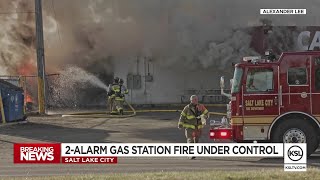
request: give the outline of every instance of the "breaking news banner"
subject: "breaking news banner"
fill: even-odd
[[[190,156],[207,157],[283,157],[283,144],[281,143],[218,143],[200,143],[196,144],[178,143],[120,143],[111,144],[107,143],[61,143],[61,157],[65,160],[69,160],[74,157],[102,157],[106,156],[125,157],[186,157]]]
[[[58,144],[40,144],[36,143],[38,144],[14,144],[13,152],[14,156],[14,163],[60,163],[61,151],[61,144],[57,143]]]
[[[99,157],[96,157],[92,156],[88,157],[84,154],[78,153],[79,157],[73,156],[72,158],[64,157],[61,156],[61,145],[60,143],[56,144],[52,144],[48,143],[44,144],[34,144],[30,143],[32,144],[14,144],[14,163],[18,164],[19,163],[61,163],[61,159],[62,159],[62,163],[84,163],[88,164],[91,163],[112,164],[116,164],[117,162],[117,157],[111,157],[103,156],[101,153]]]
[[[89,164],[95,163],[108,164],[118,164],[118,157],[189,157],[191,156],[204,157],[284,157],[284,171],[306,171],[307,156],[306,153],[306,144],[296,144],[290,143],[286,144],[280,143],[198,143],[196,144],[180,143],[101,143],[63,143],[59,144],[14,144],[14,163],[62,163],[66,164],[70,163]]]
[[[289,15],[292,14],[292,15],[296,14],[303,15],[307,14],[307,10],[305,9],[260,9],[260,14],[272,14],[276,15],[285,14]]]

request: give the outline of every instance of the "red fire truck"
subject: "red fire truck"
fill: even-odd
[[[221,92],[229,97],[230,101],[227,107],[227,111],[226,126],[214,127],[215,123],[211,121],[210,139],[228,139],[237,142],[245,142],[252,141],[296,143],[307,143],[307,147],[308,155],[312,154],[319,146],[320,124],[320,51],[306,51],[304,52],[286,52],[282,53],[278,60],[272,61],[267,58],[255,57],[244,57],[242,61],[235,65],[234,77],[231,81],[231,94],[226,94],[223,92],[224,86],[224,80],[221,76]]]

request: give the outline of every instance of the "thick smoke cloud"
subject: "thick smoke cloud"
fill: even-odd
[[[137,56],[151,56],[159,66],[174,67],[188,70],[200,68],[211,68],[218,67],[223,70],[231,61],[235,61],[244,55],[257,55],[250,47],[251,38],[250,27],[262,25],[261,19],[269,18],[274,26],[291,26],[296,25],[301,26],[316,25],[317,21],[315,11],[319,4],[315,1],[306,3],[300,0],[290,1],[290,8],[307,8],[309,14],[302,16],[267,16],[259,15],[260,8],[288,8],[288,1],[253,1],[249,0],[237,1],[226,0],[222,1],[202,0],[198,1],[186,0],[155,0],[151,1],[145,0],[123,0],[119,1],[111,0],[101,1],[97,0],[85,1],[81,0],[74,6],[72,1],[68,1],[68,5],[73,6],[69,11],[69,18],[61,17],[56,18],[61,24],[63,33],[71,40],[64,43],[67,56],[73,51],[71,59],[76,59],[77,62],[82,61],[89,62],[93,59],[103,59],[107,56],[113,56],[114,60],[133,59]],[[292,39],[286,39],[283,46],[291,46],[294,37],[288,35],[289,30],[285,28],[281,30],[276,28],[274,36],[269,38],[269,44],[275,44],[279,42],[276,37],[286,37]],[[56,1],[55,5],[61,7],[67,4]],[[59,8],[62,14],[67,8]],[[295,50],[288,48],[279,48],[289,50]]]
[[[134,60],[138,57],[150,56],[156,66],[174,69],[182,71],[209,69],[222,71],[232,62],[236,61],[243,56],[257,55],[257,52],[250,48],[252,27],[262,25],[261,19],[270,19],[273,26],[316,26],[320,24],[318,12],[320,4],[317,0],[311,0],[307,2],[300,0],[271,1],[259,0],[197,0],[85,0],[43,0],[43,11],[46,63],[47,73],[58,72],[68,74],[69,70],[63,71],[68,64],[78,66],[103,79],[107,79],[104,83],[112,76],[114,62]],[[0,15],[0,36],[0,74],[34,74],[36,69],[35,44],[35,19],[33,13],[9,13]],[[274,33],[268,37],[269,46],[276,47],[280,50],[294,50],[295,44],[294,38],[299,30],[292,31],[285,27],[274,27]],[[34,0],[0,0],[0,12],[34,12]],[[259,15],[260,8],[307,8],[307,15],[287,16],[267,15]]]
[[[268,38],[267,40],[270,48],[277,52],[292,51],[298,51],[299,49],[298,50],[299,47],[297,43],[297,38],[300,32],[306,30],[306,27],[301,26],[299,27],[286,27],[281,26],[277,27],[273,27],[273,29],[272,36],[268,36]]]
[[[71,0],[67,1],[43,0],[44,12],[44,25],[47,63],[53,71],[60,69],[67,63],[80,65],[84,67],[90,66],[91,62],[99,59],[103,60],[107,71],[112,71],[112,63],[104,60],[112,56],[114,61],[144,55],[152,56],[160,65],[170,66],[182,64],[181,68],[195,67],[202,68],[218,67],[222,68],[233,59],[246,55],[252,55],[257,54],[250,48],[251,36],[247,26],[254,26],[261,25],[261,18],[269,18],[275,26],[297,25],[299,26],[316,25],[318,18],[315,10],[320,6],[317,1],[305,2],[301,0],[288,1],[253,1],[249,0],[235,1],[230,0],[222,1],[202,0],[198,1],[186,0],[155,0],[151,1],[145,0]],[[14,14],[2,15],[0,21],[4,28],[0,31],[1,41],[1,60],[6,66],[1,68],[3,73],[13,73],[17,64],[35,60],[34,41],[34,14],[19,13]],[[304,16],[267,16],[259,15],[260,8],[307,8],[308,14]],[[14,12],[34,11],[34,0],[16,0],[12,1],[2,0],[1,4],[2,10]],[[287,35],[287,30],[277,30],[278,34],[270,38],[271,44],[277,42],[275,37]],[[284,43],[292,44],[290,39]]]
[[[34,15],[31,13],[13,13],[16,12],[28,12],[33,7],[26,1],[0,1],[1,12],[4,12],[0,16],[1,27],[0,32],[0,74],[2,75],[11,74],[24,73],[22,67],[25,66],[32,68],[32,67],[35,49],[34,19]]]

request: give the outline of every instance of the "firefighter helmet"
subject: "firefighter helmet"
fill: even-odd
[[[117,77],[114,78],[114,83],[119,83],[119,78]]]
[[[121,78],[119,81],[120,84],[123,84],[124,82],[123,78],[122,80]]]

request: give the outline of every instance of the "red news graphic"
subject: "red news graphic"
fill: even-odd
[[[62,163],[79,164],[117,164],[117,157],[86,157],[80,156],[78,157],[62,157]]]
[[[58,144],[14,144],[14,163],[60,163],[61,157],[61,145],[57,143]]]

